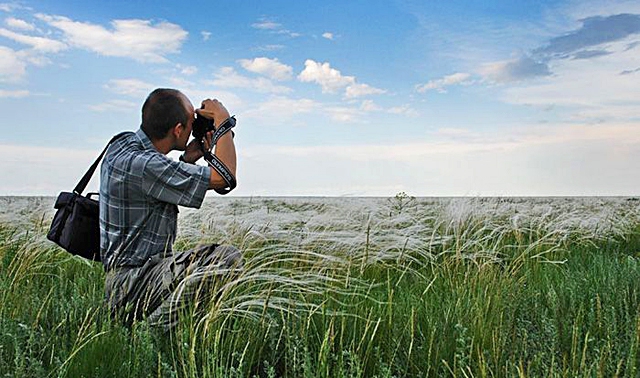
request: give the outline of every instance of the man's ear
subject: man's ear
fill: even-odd
[[[171,130],[172,133],[175,138],[178,139],[185,130],[185,128],[182,123],[177,123]]]

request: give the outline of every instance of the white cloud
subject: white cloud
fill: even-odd
[[[366,95],[385,93],[385,90],[372,87],[366,84],[357,83],[355,77],[351,76],[343,76],[341,72],[331,67],[329,62],[321,63],[308,59],[305,62],[305,69],[298,75],[298,79],[303,82],[313,82],[320,85],[323,93],[333,93],[344,88],[345,90],[345,97],[350,98],[354,98]]]
[[[56,53],[63,50],[67,48],[65,44],[59,41],[47,38],[41,37],[30,36],[17,33],[0,27],[0,36],[2,36],[13,40],[19,43],[25,44],[31,46],[35,50],[40,52],[51,53]]]
[[[291,92],[291,88],[284,86],[276,85],[270,80],[263,77],[253,78],[248,77],[238,74],[233,67],[224,67],[214,74],[215,78],[211,83],[216,86],[226,88],[243,88],[265,93],[275,93],[282,94]]]
[[[130,112],[139,107],[139,104],[131,101],[121,100],[111,100],[109,101],[98,104],[92,105],[91,104],[88,108],[94,111],[99,112],[107,112],[105,111],[114,112]]]
[[[179,69],[181,74],[189,76],[196,74],[198,71],[197,67],[193,66],[185,66],[178,64],[176,67]]]
[[[333,93],[355,82],[355,78],[352,76],[344,76],[337,70],[331,67],[328,62],[323,63],[319,63],[309,59],[305,61],[305,69],[298,75],[298,79],[303,82],[315,82],[321,86],[323,93]]]
[[[360,109],[365,112],[368,112],[379,111],[383,109],[376,104],[375,104],[373,100],[363,100],[361,104]]]
[[[346,107],[340,106],[334,107],[328,106],[330,107],[324,107],[323,111],[327,113],[332,120],[336,122],[349,123],[353,123],[363,119],[362,118],[365,111],[362,109],[351,107]]]
[[[640,3],[634,0],[574,0],[565,5],[567,6],[560,8],[566,13],[574,19],[579,20],[594,16],[608,16],[626,13],[629,14],[640,14]]]
[[[520,127],[490,135],[482,132],[476,140],[472,132],[443,130],[442,134],[451,134],[456,138],[445,138],[397,144],[367,144],[300,146],[269,145],[248,147],[243,150],[245,183],[248,194],[258,191],[264,194],[283,193],[292,194],[337,195],[353,192],[353,188],[360,188],[361,195],[392,195],[400,190],[380,186],[380,172],[385,172],[385,181],[417,195],[443,196],[462,195],[560,195],[636,195],[640,180],[635,162],[640,158],[640,135],[635,124],[622,124],[606,129],[597,127],[559,124],[522,132]],[[288,179],[289,172],[298,172],[295,183]],[[266,169],[277,165],[277,170]]]
[[[218,99],[228,110],[232,115],[243,111],[244,104],[241,98],[236,93],[225,91],[218,89],[208,89],[202,87],[202,83],[198,83],[197,86],[184,87],[180,86],[180,91],[184,93],[192,102],[193,106],[197,108],[201,106],[201,102],[206,99]]]
[[[145,98],[156,86],[138,79],[131,78],[127,79],[113,79],[108,82],[104,87],[109,90],[113,92],[118,94],[130,96],[138,98]]]
[[[362,161],[386,160],[400,162],[408,162],[414,159],[427,156],[450,153],[488,152],[506,150],[517,151],[521,148],[542,145],[560,145],[574,141],[582,143],[611,143],[621,146],[640,146],[640,134],[637,125],[631,124],[620,124],[604,127],[593,125],[558,124],[542,127],[528,126],[522,129],[514,128],[508,131],[501,130],[495,133],[476,133],[466,129],[440,129],[430,136],[430,140],[396,144],[370,144],[352,145],[347,148],[340,146],[326,146],[290,147],[290,151],[298,156],[302,156],[318,153],[325,153],[332,156],[339,156]]]
[[[329,40],[333,40],[334,38],[334,37],[333,33],[327,32],[326,32],[322,34],[322,37]]]
[[[301,36],[301,33],[293,32],[285,28],[281,24],[267,18],[264,18],[251,25],[254,29],[263,30],[273,34],[277,34],[286,35],[290,37],[295,38]]]
[[[270,114],[277,115],[277,121],[288,120],[299,114],[311,112],[319,108],[321,104],[309,99],[296,99],[280,96],[275,96],[260,104],[255,108],[247,110],[244,114],[245,116],[258,119],[263,119],[266,114]]]
[[[416,117],[419,115],[418,111],[413,108],[410,105],[406,104],[400,106],[392,107],[387,110],[388,113],[392,114],[403,115],[411,117]]]
[[[354,83],[347,86],[345,94],[345,98],[355,98],[368,95],[381,94],[386,93],[386,91],[381,89],[375,88],[366,84]]]
[[[30,64],[40,67],[43,67],[52,63],[51,59],[41,54],[34,50],[23,50],[18,53],[20,57]]]
[[[80,176],[92,162],[96,154],[96,150],[79,150],[60,148],[38,147],[27,145],[6,145],[0,145],[0,175],[4,178],[0,184],[0,192],[4,195],[48,195],[53,196],[58,194],[62,188],[73,188]],[[95,181],[89,185],[89,191],[95,191],[97,185]],[[42,169],[45,165],[48,169]]]
[[[265,51],[274,51],[284,49],[285,47],[284,45],[276,44],[269,44],[260,47],[256,49],[258,50]]]
[[[0,98],[21,98],[26,97],[30,95],[30,92],[27,90],[12,90],[14,91],[0,89]]]
[[[18,53],[8,47],[0,46],[0,82],[10,82],[19,80],[26,74],[26,64],[20,57]]]
[[[252,60],[248,59],[242,59],[237,62],[246,70],[266,76],[273,80],[283,81],[292,79],[292,67],[279,62],[278,58],[271,59],[264,57],[259,57]]]
[[[436,140],[455,141],[465,141],[482,142],[482,134],[477,132],[472,131],[466,128],[444,127],[446,128],[439,128],[434,132],[430,133],[432,137]]]
[[[9,27],[15,29],[26,31],[31,31],[35,30],[35,26],[21,19],[13,18],[14,17],[10,17],[5,20],[5,24]]]
[[[417,196],[488,195],[636,195],[640,182],[636,163],[640,158],[640,134],[635,123],[620,124],[610,127],[558,124],[522,132],[521,126],[493,135],[482,133],[476,139],[471,132],[460,131],[465,140],[428,139],[411,143],[343,144],[321,146],[248,145],[239,150],[239,163],[242,167],[242,184],[233,195],[340,195],[357,191],[359,195],[391,196],[400,191],[405,191]],[[79,176],[95,158],[96,149],[83,150],[3,144],[0,148],[0,182],[0,194],[55,195],[63,188],[75,185]],[[277,110],[293,110],[304,102],[289,99],[273,100],[280,105]],[[98,182],[91,182],[88,191],[95,191]],[[442,134],[456,135],[455,131],[442,130]],[[291,179],[291,172],[295,172],[295,180]],[[44,163],[49,169],[41,170]]]
[[[553,67],[554,75],[543,78],[535,82],[523,82],[518,85],[504,89],[502,96],[503,101],[513,104],[533,105],[543,107],[555,105],[565,108],[565,114],[569,114],[574,119],[588,122],[597,121],[636,119],[640,105],[640,100],[637,95],[640,84],[640,75],[635,74],[621,75],[623,71],[638,66],[637,50],[626,50],[627,41],[621,41],[610,45],[611,54],[588,60],[571,60],[567,59],[557,60]]]
[[[203,41],[208,41],[213,33],[206,31],[201,31],[201,34]]]
[[[28,9],[15,3],[0,3],[0,11],[8,12],[12,12],[17,9],[23,9],[21,8]]]
[[[486,80],[501,83],[511,83],[539,77],[549,76],[552,74],[547,63],[536,60],[528,56],[523,56],[516,59],[489,63],[485,64],[481,67],[480,72]]]
[[[168,81],[173,87],[178,88],[191,88],[195,86],[197,84],[192,81],[183,78],[181,77],[173,76],[169,78],[168,77]]]
[[[99,25],[83,22],[78,22],[62,16],[52,16],[39,14],[37,17],[63,32],[65,41],[71,45],[107,56],[124,57],[130,58],[140,62],[148,62],[159,63],[167,61],[165,55],[179,52],[182,44],[189,34],[178,25],[167,22],[161,22],[154,24],[150,21],[135,19],[111,21],[111,30]]]
[[[450,75],[446,76],[440,79],[430,81],[425,84],[419,85],[416,88],[417,92],[424,93],[430,90],[435,90],[441,93],[446,93],[446,87],[457,85],[464,85],[469,83],[469,79],[471,75],[467,73],[457,73]]]
[[[251,26],[254,28],[264,30],[276,30],[281,28],[282,26],[281,24],[274,22],[270,20],[262,20],[260,21],[252,24]]]

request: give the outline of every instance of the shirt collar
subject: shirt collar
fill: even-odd
[[[153,150],[157,151],[156,147],[153,144],[149,138],[144,131],[141,128],[136,131],[136,134],[143,146],[145,150]]]

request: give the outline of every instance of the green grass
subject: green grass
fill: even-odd
[[[404,197],[391,199],[386,208],[351,221],[349,240],[335,224],[313,224],[313,217],[283,221],[280,228],[242,223],[243,215],[266,204],[257,200],[232,204],[233,220],[222,229],[203,223],[192,224],[202,236],[183,235],[177,245],[184,249],[202,241],[219,240],[240,246],[245,254],[245,270],[241,275],[218,282],[208,290],[216,293],[216,300],[198,302],[173,332],[165,334],[140,322],[128,328],[109,318],[102,305],[104,274],[100,265],[73,258],[43,239],[48,222],[36,216],[26,225],[0,224],[0,377],[252,377],[410,377],[419,376],[494,377],[640,377],[640,224],[634,204],[618,207],[595,228],[567,224],[562,211],[528,217],[476,211],[495,204],[477,204],[476,210],[447,215],[444,208]],[[309,211],[329,212],[331,205],[268,200],[268,216]]]

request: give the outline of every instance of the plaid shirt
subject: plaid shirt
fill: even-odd
[[[196,208],[201,206],[208,187],[210,172],[208,167],[195,165],[174,161],[158,151],[144,132],[140,130],[121,137],[110,145],[101,166],[100,201],[100,236],[101,258],[106,268],[129,266],[142,266],[151,256],[161,253],[171,252],[177,231],[177,205]]]

